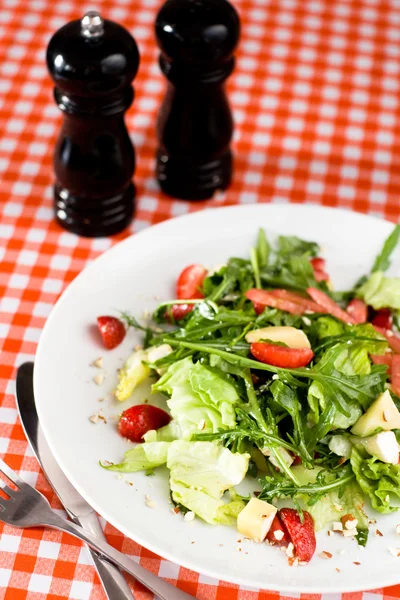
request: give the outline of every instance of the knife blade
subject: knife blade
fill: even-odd
[[[71,484],[57,463],[49,447],[39,423],[34,397],[33,384],[33,371],[34,365],[31,361],[20,366],[17,373],[16,388],[17,407],[25,434],[41,467],[47,478],[71,519],[95,535],[105,540],[105,537],[96,513]],[[125,579],[119,570],[95,552],[88,548],[107,596],[109,600],[133,600],[133,595]]]

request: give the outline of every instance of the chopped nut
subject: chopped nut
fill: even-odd
[[[104,358],[100,357],[98,358],[92,362],[91,366],[95,367],[100,369],[103,368],[103,359]]]
[[[399,523],[396,527],[396,531],[397,535],[400,535],[400,525]]]
[[[105,378],[103,374],[98,374],[92,378],[95,384],[99,386],[103,384]]]
[[[333,505],[336,511],[337,510],[339,512],[341,512],[343,509],[343,507],[336,503],[333,504]]]
[[[375,524],[377,523],[376,519],[371,519],[367,522],[370,524]]]
[[[237,547],[237,551],[240,552],[242,551],[242,548],[241,547]]]
[[[178,514],[182,511],[181,510],[178,506],[174,506],[174,508],[171,508],[171,511],[176,515],[180,515]]]
[[[104,422],[105,423],[107,422],[104,416],[100,410],[89,417],[89,419],[92,423],[96,424],[100,421]]]
[[[203,418],[203,420],[201,420],[197,427],[197,430],[201,431],[205,429],[206,425],[206,422]]]
[[[152,508],[156,508],[156,503],[151,499],[149,495],[146,495],[145,498],[145,503],[148,507]]]
[[[353,561],[353,564],[358,566],[362,563],[356,561]]]
[[[299,561],[299,565],[302,566],[307,566],[308,564],[308,562],[306,561]]]
[[[289,558],[293,558],[294,556],[294,545],[291,543],[289,543],[288,547],[286,549],[286,554]]]
[[[184,521],[185,521],[189,522],[194,520],[195,516],[195,513],[192,511],[188,511],[184,516]]]
[[[352,537],[357,535],[357,529],[347,529],[343,531],[343,536],[346,537]]]
[[[393,555],[393,556],[398,557],[400,556],[400,548],[390,547],[388,547],[389,552]]]
[[[377,529],[376,530],[376,536],[381,537],[383,537],[383,535],[381,531]]]
[[[321,558],[326,559],[331,559],[333,555],[330,552],[326,551],[322,551],[319,555]]]
[[[284,536],[284,532],[281,530],[275,530],[273,536],[274,534],[274,538],[278,541],[280,541],[282,540]]]
[[[290,557],[289,556],[288,561],[289,566],[297,567],[299,565],[299,561],[297,557]]]
[[[327,532],[328,536],[331,536],[335,533],[331,530],[328,530]]]
[[[98,398],[98,402],[103,402],[104,400],[104,398]]]
[[[333,522],[333,523],[332,527],[333,531],[339,532],[343,531],[343,524],[340,522]]]
[[[341,521],[345,528],[349,530],[351,529],[355,529],[356,528],[358,524],[358,520],[354,518],[352,514],[347,514],[341,517]]]
[[[134,484],[132,484],[134,483],[130,481],[126,481],[127,485],[131,486],[132,488]]]
[[[391,416],[389,411],[385,410],[387,411],[383,411],[383,415],[382,416],[384,421],[387,422],[389,421]]]
[[[336,567],[336,571],[339,573],[340,573],[340,569]]]

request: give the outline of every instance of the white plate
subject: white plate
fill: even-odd
[[[290,568],[284,553],[265,544],[237,543],[241,537],[234,528],[209,526],[199,519],[189,523],[172,513],[168,498],[167,474],[162,472],[153,477],[138,473],[123,478],[101,469],[98,464],[100,458],[118,462],[128,446],[115,431],[115,422],[92,424],[88,417],[103,407],[105,416],[115,415],[134,402],[120,404],[110,400],[99,404],[98,399],[112,390],[116,381],[115,371],[141,337],[131,330],[122,345],[113,351],[104,351],[93,328],[98,315],[127,310],[138,316],[157,305],[159,300],[173,298],[176,276],[184,266],[196,262],[212,266],[233,255],[245,257],[254,242],[258,227],[263,226],[269,235],[292,234],[319,242],[322,246],[334,284],[340,289],[350,285],[368,269],[393,225],[385,221],[355,213],[309,205],[250,205],[207,210],[162,223],[123,241],[98,258],[73,281],[56,305],[44,328],[36,357],[34,387],[41,424],[56,458],[69,479],[92,506],[106,519],[124,534],[161,556],[205,575],[247,586],[282,591],[315,593],[352,591],[382,587],[400,583],[400,560],[389,553],[388,546],[400,547],[400,537],[394,533],[400,516],[378,516],[378,526],[384,537],[377,537],[373,525],[367,549],[362,550],[351,539],[319,533],[316,555],[307,567]],[[106,380],[100,388],[91,380],[98,371],[88,365],[101,354],[104,358]],[[325,561],[317,555],[324,550],[332,552],[333,558]],[[144,502],[147,493],[156,504],[156,508],[149,508]],[[397,254],[394,270],[399,272],[400,258]]]

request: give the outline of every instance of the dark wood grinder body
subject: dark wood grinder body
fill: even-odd
[[[159,144],[156,160],[156,175],[162,190],[173,197],[189,200],[202,200],[210,198],[216,190],[228,188],[232,177],[232,153],[230,147],[233,131],[233,121],[225,90],[224,82],[234,69],[233,52],[239,40],[240,26],[238,14],[228,0],[167,0],[159,12],[156,21],[156,37],[161,50],[160,63],[162,71],[169,80],[168,88],[159,116],[157,129]]]
[[[91,10],[82,19],[70,22],[57,31],[50,41],[47,51],[47,66],[55,84],[54,97],[64,117],[62,128],[56,146],[54,156],[54,168],[56,179],[54,198],[56,219],[65,228],[80,235],[91,237],[112,235],[124,229],[131,221],[134,211],[135,188],[132,179],[135,168],[135,152],[124,122],[124,113],[132,103],[134,94],[131,83],[137,72],[139,64],[139,55],[136,43],[126,29],[111,21],[103,20],[97,12]]]

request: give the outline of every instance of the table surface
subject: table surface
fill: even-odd
[[[243,23],[236,70],[227,85],[235,117],[235,178],[230,189],[207,203],[190,204],[170,199],[160,193],[154,178],[155,118],[166,86],[158,67],[152,26],[161,0],[97,0],[96,4],[73,0],[0,0],[0,307],[0,455],[49,498],[54,509],[61,509],[27,444],[15,409],[15,369],[24,361],[33,359],[43,324],[63,288],[96,256],[128,235],[162,220],[208,206],[260,202],[309,202],[366,212],[398,222],[400,215],[400,133],[400,0],[235,0]],[[137,39],[141,54],[141,66],[135,82],[136,99],[126,118],[138,155],[135,179],[138,191],[137,215],[129,230],[111,239],[83,239],[62,230],[53,220],[52,197],[52,152],[62,118],[52,99],[52,89],[44,62],[46,43],[57,28],[96,6],[107,17],[125,25]],[[104,593],[83,545],[65,534],[37,529],[23,531],[0,525],[0,598],[10,600],[66,599],[104,600]],[[143,566],[167,578],[202,600],[279,600],[279,594],[245,589],[199,575],[162,559],[124,537],[109,525],[104,526],[110,543],[135,557]],[[344,600],[400,598],[400,586],[361,594],[342,595]],[[152,596],[136,585],[136,599],[148,599]]]

